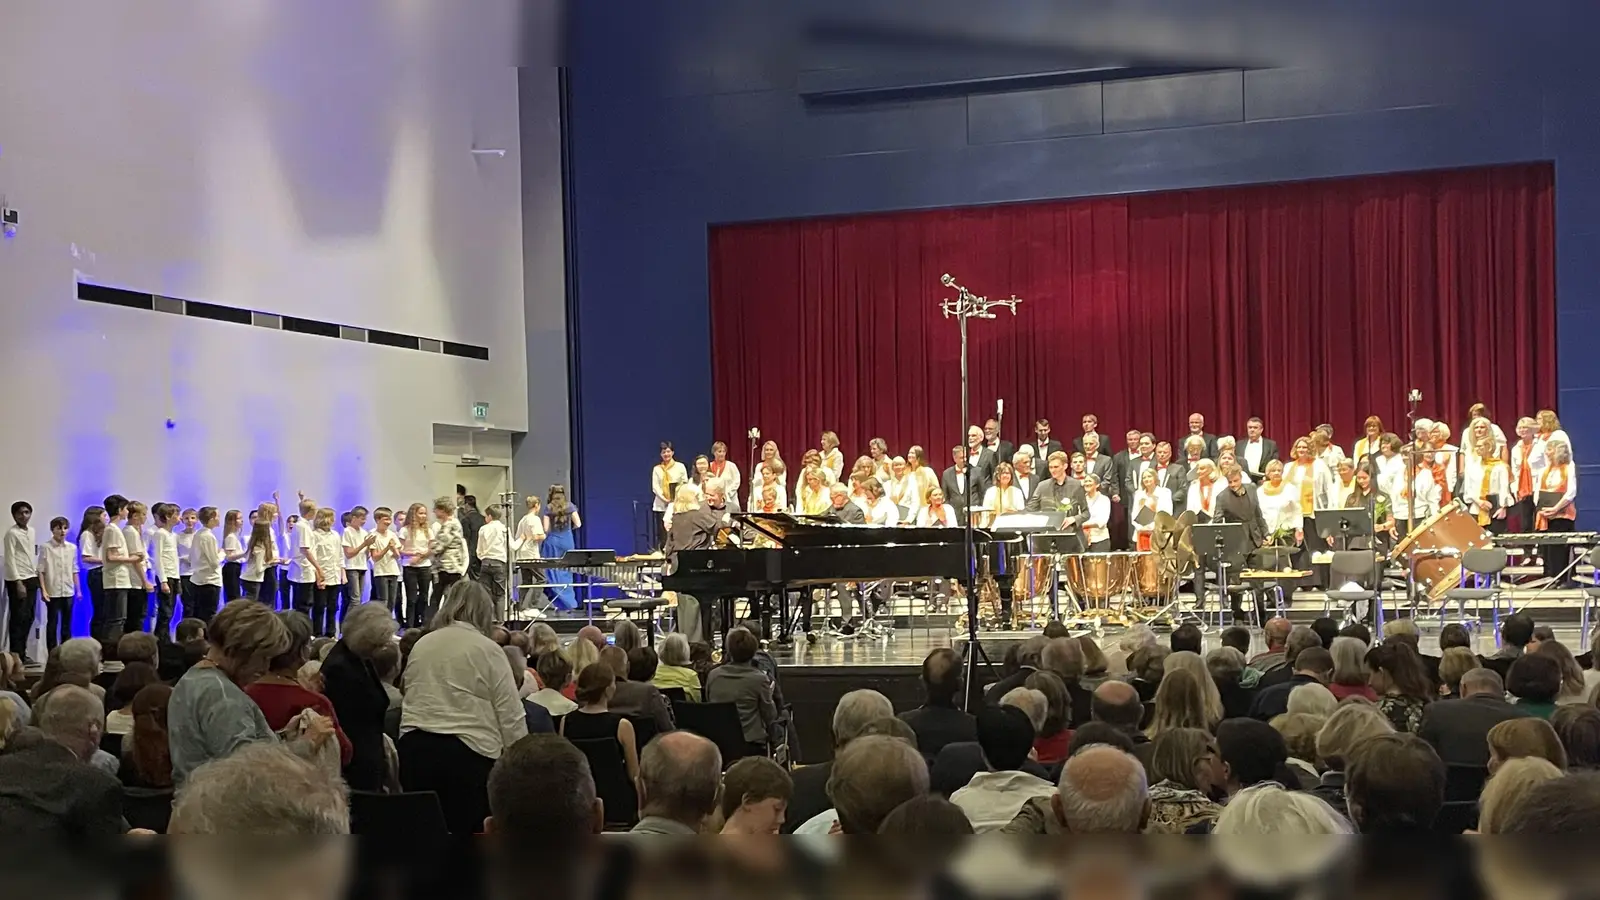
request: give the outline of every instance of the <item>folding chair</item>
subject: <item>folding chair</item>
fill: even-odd
[[[1481,603],[1486,600],[1491,601],[1495,638],[1498,646],[1500,620],[1501,574],[1509,563],[1509,554],[1504,548],[1488,547],[1466,550],[1462,555],[1462,572],[1460,585],[1446,591],[1444,604],[1438,609],[1441,627],[1445,622],[1446,610],[1452,601],[1457,605],[1459,625],[1476,630],[1481,627]],[[1469,620],[1465,613],[1465,602],[1474,602],[1474,614]],[[1473,587],[1466,587],[1469,573],[1472,577]]]
[[[1356,581],[1359,585],[1372,579],[1376,565],[1376,553],[1370,550],[1347,550],[1333,552],[1330,564],[1330,582]],[[1366,601],[1373,603],[1374,634],[1381,637],[1383,616],[1380,590],[1362,588],[1351,590],[1330,588],[1326,593],[1324,615],[1331,613],[1331,603],[1336,602],[1346,607],[1346,617],[1353,620],[1359,618],[1355,612],[1355,604]]]
[[[1581,652],[1591,649],[1591,640],[1590,627],[1592,610],[1597,601],[1600,601],[1600,547],[1596,547],[1588,552],[1586,561],[1594,570],[1591,576],[1594,585],[1582,588],[1584,596],[1580,619],[1580,629],[1579,644]]]

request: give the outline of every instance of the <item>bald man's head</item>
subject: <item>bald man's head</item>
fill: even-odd
[[[652,740],[639,756],[640,815],[659,816],[696,827],[717,808],[722,770],[720,753],[716,745],[705,738],[687,731],[673,731]]]
[[[1276,617],[1267,621],[1263,628],[1264,635],[1269,651],[1282,651],[1293,626],[1287,618]]]
[[[846,834],[876,834],[884,818],[902,803],[929,792],[930,777],[927,763],[914,747],[899,739],[883,736],[870,735],[858,738],[846,746],[834,761],[827,785],[827,792],[834,805],[841,829]]]
[[[1149,814],[1148,788],[1144,767],[1135,757],[1119,749],[1103,745],[1090,745],[1069,759],[1063,768],[1052,804],[1060,824],[1073,833],[1134,834],[1142,831]]]
[[[597,626],[589,625],[581,629],[577,635],[578,639],[585,640],[595,645],[598,650],[604,650],[607,645],[605,634]]]
[[[961,661],[959,655],[947,648],[933,650],[925,659],[922,669],[922,678],[927,698],[930,704],[950,706],[954,704],[962,688],[961,671]]]
[[[1097,687],[1092,696],[1092,719],[1103,722],[1126,732],[1138,731],[1143,715],[1144,709],[1137,691],[1129,683],[1118,680],[1109,680]]]

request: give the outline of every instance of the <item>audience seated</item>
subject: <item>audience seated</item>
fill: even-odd
[[[131,706],[133,721],[132,729],[123,742],[119,777],[124,785],[137,788],[166,789],[174,787],[168,732],[168,709],[174,689],[160,682],[146,686],[136,695]]]
[[[396,621],[382,603],[367,603],[355,607],[347,613],[341,625],[341,638],[330,650],[321,667],[324,692],[351,747],[350,759],[343,769],[344,778],[352,790],[377,791],[385,784],[388,774],[384,737],[385,718],[394,701],[385,678],[385,669],[398,668],[399,652],[394,639]]]
[[[9,701],[12,707],[14,727],[26,727],[31,719],[31,706],[21,693],[24,683],[24,674],[21,657],[14,653],[0,652],[0,701]]]
[[[1472,649],[1473,644],[1472,635],[1465,626],[1460,623],[1450,623],[1443,626],[1440,631],[1438,640],[1441,651],[1456,648]]]
[[[1216,729],[1216,746],[1226,771],[1225,787],[1227,796],[1232,797],[1243,789],[1267,782],[1276,782],[1288,787],[1298,786],[1298,780],[1287,770],[1288,746],[1282,735],[1269,724],[1248,718],[1236,718],[1223,721]]]
[[[1052,782],[1023,770],[1034,742],[1034,730],[1026,715],[1019,709],[1003,706],[984,708],[977,717],[978,743],[981,747],[985,768],[951,796],[951,801],[963,811],[974,829],[979,833],[998,830],[1008,824],[1030,799],[1051,797],[1056,787]]]
[[[168,709],[168,734],[174,781],[180,787],[192,771],[209,761],[227,757],[248,743],[274,743],[278,740],[259,706],[241,689],[266,672],[270,661],[289,648],[290,636],[282,620],[266,606],[257,601],[242,599],[227,603],[212,619],[207,634],[209,649],[205,659],[185,673],[175,687]]]
[[[1335,697],[1341,701],[1352,696],[1358,696],[1377,704],[1379,696],[1370,683],[1371,673],[1367,663],[1369,645],[1354,636],[1342,635],[1335,639],[1331,648],[1332,672],[1327,686]]]
[[[1001,668],[1000,678],[985,690],[987,702],[996,703],[1008,692],[1023,685],[1029,675],[1041,668],[1043,651],[1049,642],[1058,638],[1036,635],[1008,647]]]
[[[539,657],[535,663],[535,671],[543,687],[529,696],[529,700],[545,708],[551,716],[565,716],[577,708],[577,703],[567,696],[567,688],[571,685],[572,667],[565,655],[559,652],[547,652]]]
[[[785,821],[787,808],[793,792],[793,782],[789,773],[769,758],[754,756],[738,760],[723,774],[720,810],[722,823],[720,834],[755,835],[778,835]]]
[[[1136,650],[1127,658],[1131,673],[1129,681],[1138,693],[1141,702],[1152,702],[1164,675],[1166,659],[1171,655],[1170,649],[1159,644],[1150,644]]]
[[[1414,734],[1399,733],[1375,736],[1358,744],[1350,755],[1346,783],[1347,804],[1352,822],[1362,834],[1399,834],[1428,832],[1444,803],[1446,774],[1444,764],[1431,746]]]
[[[529,655],[535,662],[546,653],[559,652],[560,648],[560,638],[549,624],[541,621],[530,626],[527,632],[531,641],[532,645]]]
[[[1265,651],[1248,659],[1248,666],[1263,674],[1269,673],[1288,664],[1287,653],[1287,640],[1294,627],[1287,618],[1275,617],[1268,620],[1263,627],[1263,637],[1266,647]],[[1250,634],[1248,630],[1238,626],[1224,630],[1222,642],[1223,646],[1231,646],[1243,655],[1248,656],[1250,644]],[[1234,643],[1229,641],[1229,634],[1242,632],[1242,646],[1236,646],[1239,641],[1236,636]]]
[[[1539,655],[1549,657],[1557,662],[1560,675],[1560,688],[1554,701],[1558,705],[1588,704],[1592,702],[1583,669],[1566,646],[1558,641],[1551,639],[1539,643],[1533,652]]]
[[[1548,721],[1530,716],[1524,716],[1505,720],[1489,729],[1486,736],[1488,752],[1487,769],[1491,777],[1503,763],[1511,759],[1531,757],[1543,758],[1562,770],[1566,770],[1568,762],[1565,751],[1556,732]]]
[[[1106,723],[1092,721],[1074,730],[1072,740],[1068,748],[1068,759],[1079,751],[1095,744],[1102,744],[1118,748],[1133,755],[1135,746],[1129,735]],[[1147,741],[1140,746],[1147,747],[1153,746]]]
[[[1566,753],[1569,770],[1575,771],[1600,769],[1600,710],[1590,706],[1567,705],[1559,707],[1549,720]]]
[[[1354,622],[1340,629],[1337,636],[1348,637],[1353,637],[1369,647],[1372,645],[1372,633],[1368,626],[1359,622]]]
[[[737,711],[750,755],[761,756],[767,753],[770,728],[777,718],[777,711],[772,694],[772,684],[765,673],[755,667],[752,661],[759,648],[759,640],[755,634],[741,626],[728,631],[725,641],[725,663],[712,670],[707,677],[705,691],[706,701],[714,703],[733,703]]]
[[[659,662],[652,683],[661,690],[681,689],[690,702],[699,702],[701,698],[701,682],[698,674],[690,667],[691,659],[689,642],[682,633],[674,633],[667,636],[660,647]]]
[[[1292,712],[1271,719],[1270,725],[1283,739],[1288,756],[1284,763],[1293,780],[1285,786],[1310,791],[1315,789],[1320,782],[1320,776],[1316,766],[1316,737],[1327,720],[1326,716],[1307,713]]]
[[[1170,649],[1173,653],[1182,652],[1203,653],[1203,634],[1197,625],[1190,623],[1184,623],[1174,630],[1170,636],[1169,643]]]
[[[1092,701],[1092,720],[1110,725],[1129,739],[1133,747],[1132,751],[1142,764],[1148,766],[1151,745],[1150,737],[1140,728],[1145,710],[1137,692],[1132,685],[1116,681],[1108,681],[1096,689]]]
[[[835,831],[846,835],[876,834],[884,819],[903,802],[929,793],[929,776],[926,762],[914,746],[895,738],[874,735],[860,737],[844,748],[835,760],[828,782],[828,790],[836,817]]]
[[[146,686],[161,682],[156,669],[148,663],[140,661],[124,664],[122,671],[118,674],[106,698],[107,715],[106,730],[107,735],[126,735],[132,730],[133,718],[131,707],[134,697]]]
[[[48,652],[43,673],[34,687],[30,699],[35,706],[43,696],[59,684],[70,683],[86,687],[104,703],[106,691],[100,684],[94,682],[103,672],[100,644],[95,639],[85,637],[67,640]]]
[[[504,749],[527,735],[526,716],[501,648],[487,636],[495,623],[495,601],[480,583],[464,579],[450,586],[429,632],[413,648],[405,675],[406,692],[398,744],[400,783],[406,791],[436,791],[451,834],[476,834],[488,814],[486,785],[490,771]]]
[[[1217,817],[1211,833],[1220,836],[1317,835],[1351,834],[1354,829],[1344,816],[1314,795],[1286,789],[1274,783],[1262,783],[1242,790],[1233,796]],[[1234,842],[1223,839],[1215,849],[1232,876],[1252,880],[1238,868],[1237,848],[1245,846],[1244,842]],[[1277,876],[1263,881],[1274,883],[1284,875],[1284,861],[1280,855],[1256,874]],[[1253,841],[1247,846],[1259,853],[1275,853],[1284,847],[1283,843]]]
[[[206,650],[206,623],[199,618],[187,617],[180,620],[175,627],[174,641],[160,643],[158,649],[158,674],[163,681],[173,685],[194,664],[204,657]]]
[[[1151,808],[1144,766],[1133,756],[1120,749],[1101,745],[1082,748],[1063,765],[1056,791],[1047,801],[1036,799],[1025,804],[1014,819],[1000,831],[1012,834],[1135,834],[1143,831],[1150,818]]]
[[[721,756],[715,744],[704,738],[688,732],[678,731],[662,735],[647,746],[639,761],[638,789],[640,821],[630,831],[639,834],[695,834],[701,832],[707,819],[717,811],[722,771]]]
[[[604,830],[605,813],[586,758],[570,741],[553,734],[531,734],[508,746],[490,772],[487,788],[490,815],[483,825],[484,832],[502,838],[515,839],[521,846],[569,847]]]
[[[603,632],[599,627],[591,624],[580,629],[577,635],[577,640],[586,641],[594,647],[596,655],[608,645],[607,641]]]
[[[1338,708],[1339,702],[1322,683],[1301,684],[1291,690],[1286,708],[1288,714],[1303,713],[1325,718],[1333,713]]]
[[[307,614],[294,610],[277,613],[290,637],[289,646],[269,662],[268,671],[244,688],[245,693],[260,707],[269,727],[275,732],[282,732],[306,709],[329,719],[338,748],[340,768],[349,764],[352,751],[348,739],[340,727],[334,708],[326,696],[306,686],[296,677],[306,662],[314,626]]]
[[[600,649],[596,647],[595,643],[580,636],[566,645],[561,651],[571,665],[572,670],[573,686],[577,679],[586,668],[599,662]],[[574,695],[569,691],[569,699],[575,699]]]
[[[589,666],[579,677],[577,687],[578,708],[562,718],[557,731],[571,741],[614,739],[621,749],[629,781],[637,781],[639,774],[639,753],[632,724],[623,716],[609,710],[608,704],[614,690],[614,677],[609,667],[598,664]]]
[[[1478,658],[1471,650],[1465,647],[1450,647],[1443,650],[1440,660],[1438,674],[1440,696],[1444,699],[1459,699],[1461,695],[1461,680],[1470,671],[1482,668]]]
[[[1018,687],[1008,692],[1000,701],[1001,707],[1015,707],[1027,715],[1037,734],[1042,729],[1049,712],[1048,700],[1042,692],[1036,689],[1025,687]]]
[[[1528,790],[1512,807],[1501,829],[1501,834],[1555,834],[1592,833],[1600,831],[1600,773],[1581,773],[1543,782]]]
[[[1562,778],[1564,773],[1546,759],[1535,757],[1525,757],[1506,761],[1487,782],[1478,801],[1479,812],[1476,832],[1480,834],[1496,834],[1503,833],[1510,818],[1512,809],[1527,793],[1540,784]]]
[[[1502,619],[1500,628],[1501,646],[1494,654],[1486,659],[1486,664],[1500,672],[1503,677],[1507,674],[1504,668],[1491,664],[1496,661],[1509,661],[1518,659],[1523,656],[1527,645],[1534,640],[1535,622],[1528,614],[1519,612]],[[1509,662],[1503,664],[1508,666]]]
[[[894,715],[893,707],[887,697],[876,691],[863,689],[849,692],[842,696],[835,707],[831,727],[835,756],[864,732],[868,725],[876,720]],[[793,774],[794,792],[784,829],[785,833],[791,833],[802,824],[829,809],[832,805],[825,791],[833,763],[831,761],[798,768]]]
[[[169,830],[171,834],[279,836],[349,835],[350,817],[345,785],[337,777],[331,776],[280,745],[263,743],[242,747],[230,755],[204,764],[192,771],[175,798]]]
[[[1078,680],[1079,686],[1089,693],[1110,677],[1108,660],[1093,635],[1084,634],[1077,637],[1082,657],[1082,673]]]
[[[900,718],[909,724],[917,736],[918,748],[929,758],[934,760],[947,744],[977,741],[975,718],[959,708],[964,688],[960,657],[952,649],[940,648],[929,653],[922,664],[921,679],[924,695],[923,705],[901,714]]]
[[[1151,814],[1145,832],[1163,834],[1182,834],[1197,826],[1209,825],[1221,809],[1212,796],[1224,796],[1227,777],[1215,738],[1205,730],[1194,728],[1170,728],[1155,736],[1149,769]]]
[[[1258,689],[1251,706],[1250,717],[1264,721],[1268,721],[1287,712],[1290,695],[1297,688],[1303,685],[1326,685],[1334,670],[1334,661],[1328,651],[1316,646],[1306,648],[1295,654],[1294,662],[1282,668],[1293,670],[1289,677],[1278,683]]]
[[[548,710],[531,700],[524,698],[521,702],[529,735],[553,733],[557,730],[554,721]],[[503,648],[512,677],[514,685],[521,697],[528,675],[527,660],[521,648],[509,643]]]
[[[1067,691],[1071,709],[1067,717],[1068,727],[1075,727],[1089,720],[1091,712],[1091,692],[1080,683],[1085,670],[1085,661],[1081,644],[1077,639],[1066,637],[1050,640],[1042,650],[1040,670],[1051,672],[1060,678]]]
[[[612,671],[617,680],[614,695],[610,705],[611,710],[632,717],[637,717],[652,720],[657,734],[672,730],[674,726],[670,703],[657,687],[651,682],[658,664],[654,649],[640,645],[626,652],[614,646],[602,651],[601,659]]]
[[[1319,639],[1322,649],[1331,649],[1332,642],[1340,635],[1340,627],[1334,619],[1329,617],[1319,617],[1312,622],[1309,628]]]
[[[890,812],[879,827],[878,834],[887,836],[916,837],[921,839],[971,835],[976,831],[964,812],[950,801],[935,794],[923,794],[908,800]],[[924,841],[918,841],[918,847],[924,852],[938,852],[935,848],[928,847]]]
[[[1290,680],[1297,671],[1295,665],[1301,652],[1313,648],[1327,649],[1328,645],[1324,644],[1316,631],[1303,625],[1292,628],[1284,640],[1283,664],[1263,673],[1256,685],[1258,691]]]
[[[1501,677],[1491,669],[1480,668],[1467,671],[1460,679],[1460,699],[1438,701],[1429,705],[1417,733],[1434,748],[1446,765],[1484,767],[1489,761],[1488,732],[1498,724],[1509,719],[1526,717],[1527,713],[1505,701]]]
[[[0,836],[13,848],[25,842],[49,847],[53,841],[95,839],[120,834],[128,830],[121,813],[121,786],[116,779],[88,764],[98,750],[104,722],[104,703],[86,688],[69,684],[56,687],[34,721],[35,727],[5,735],[4,752],[0,754]]]
[[[1224,709],[1220,692],[1201,654],[1181,650],[1168,655],[1165,664],[1165,670],[1168,675],[1178,669],[1186,669],[1196,676],[1202,690],[1206,715],[1212,728],[1224,718]]]
[[[1062,763],[1067,756],[1067,749],[1072,737],[1068,719],[1071,714],[1071,699],[1066,686],[1053,671],[1040,671],[1031,675],[1025,684],[1025,689],[1036,692],[1045,698],[1045,714],[1037,729],[1034,745],[1034,757],[1040,764],[1051,765]]]
[[[1132,668],[1128,658],[1135,651],[1143,647],[1157,646],[1158,642],[1155,633],[1147,624],[1137,624],[1118,637],[1116,645],[1112,650],[1106,651],[1107,665],[1107,673],[1111,676],[1122,676],[1131,674]]]
[[[1553,657],[1539,653],[1524,653],[1512,662],[1505,677],[1507,692],[1516,697],[1516,706],[1528,714],[1541,719],[1548,719],[1553,712],[1562,686],[1562,675],[1558,661]]]
[[[1393,734],[1394,730],[1387,718],[1377,711],[1375,706],[1359,702],[1343,703],[1329,718],[1316,737],[1317,765],[1323,770],[1319,785],[1311,791],[1335,809],[1348,816],[1346,799],[1347,767],[1348,761],[1355,748],[1380,736]]]
[[[1422,653],[1420,647],[1421,634],[1418,626],[1411,618],[1401,617],[1386,622],[1384,633],[1384,643],[1402,643],[1409,647],[1416,655],[1422,666],[1430,684],[1437,685],[1440,681],[1440,673],[1441,657]]]
[[[1214,690],[1208,675],[1197,675],[1192,670],[1181,669],[1169,670],[1163,679],[1156,695],[1154,712],[1147,733],[1154,742],[1165,731],[1180,728],[1189,728],[1207,731],[1215,727],[1219,719],[1213,716],[1207,707],[1206,687]]]
[[[1221,698],[1224,718],[1248,717],[1256,691],[1242,684],[1247,670],[1243,654],[1233,647],[1220,647],[1209,652],[1205,658],[1206,666]]]
[[[635,622],[627,618],[618,618],[613,625],[613,635],[611,645],[625,653],[630,653],[633,649],[647,645],[644,633]]]
[[[155,669],[159,662],[159,646],[155,635],[145,632],[135,632],[124,633],[118,640],[114,649],[114,658],[125,666],[134,663],[141,663]]]
[[[1367,653],[1366,664],[1371,673],[1371,686],[1380,695],[1376,705],[1390,720],[1398,732],[1418,733],[1428,704],[1437,696],[1435,684],[1430,678],[1412,645],[1403,641],[1387,641]]]

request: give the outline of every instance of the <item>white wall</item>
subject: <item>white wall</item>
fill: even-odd
[[[513,0],[143,0],[133,4],[55,0],[4,4],[0,20],[0,190],[23,215],[20,234],[0,246],[0,385],[0,422],[5,423],[0,499],[28,498],[41,518],[64,512],[72,519],[111,490],[144,500],[244,507],[271,492],[302,489],[337,509],[431,496],[434,423],[470,425],[473,401],[488,401],[496,429],[526,431],[530,417],[525,319],[518,83],[508,46],[517,26]],[[92,304],[75,300],[75,271],[87,280],[142,291],[487,346],[492,360],[484,362]],[[557,385],[545,360],[532,417],[566,420],[565,357]],[[560,231],[559,190],[535,227]],[[541,282],[562,285],[559,251]],[[473,147],[508,150],[504,158],[471,155]],[[559,145],[536,150],[559,165]],[[561,290],[548,300],[561,315]]]

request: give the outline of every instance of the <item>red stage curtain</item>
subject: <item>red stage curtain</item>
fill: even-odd
[[[1080,415],[1093,411],[1119,451],[1124,429],[1141,428],[1168,439],[1184,433],[1189,412],[1202,412],[1213,433],[1243,435],[1245,418],[1259,414],[1281,445],[1327,421],[1348,452],[1369,413],[1402,432],[1407,389],[1421,388],[1426,398],[1419,414],[1447,421],[1459,435],[1467,406],[1482,400],[1509,434],[1518,417],[1555,404],[1553,167],[1540,164],[1081,200],[726,226],[710,234],[714,429],[742,460],[741,435],[757,425],[793,465],[825,428],[839,433],[848,462],[880,435],[896,455],[918,442],[941,469],[959,437],[959,330],[938,311],[946,271],[980,295],[1023,297],[1018,313],[970,322],[971,419],[981,423],[1005,399],[1005,437],[1025,442],[1035,417],[1049,417],[1060,440],[1078,435]]]

